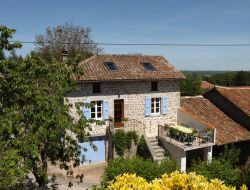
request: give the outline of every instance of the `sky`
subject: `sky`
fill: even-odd
[[[73,24],[91,28],[91,37],[95,42],[114,43],[182,43],[219,44],[230,44],[237,43],[250,44],[250,0],[151,0],[43,0],[0,0],[0,24],[17,30],[13,39],[23,41],[35,41],[35,35],[44,34],[47,27],[55,27],[67,22]],[[152,55],[162,55],[167,59],[178,69],[183,70],[250,70],[250,47],[184,47],[162,46],[102,46],[104,53],[115,54],[131,54],[138,53]],[[31,44],[24,44],[22,48],[17,53],[25,56],[36,47]]]

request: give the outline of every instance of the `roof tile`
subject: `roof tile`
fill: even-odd
[[[106,54],[102,55],[95,55],[79,64],[84,70],[84,75],[80,77],[80,81],[99,81],[120,80],[153,80],[176,79],[185,79],[184,75],[179,71],[178,71],[162,56],[137,55],[109,55]],[[110,71],[105,67],[104,62],[114,62],[118,69],[117,71]],[[149,71],[145,69],[141,62],[147,62],[152,64],[156,69],[156,71]]]
[[[209,127],[216,128],[217,132],[216,143],[217,145],[221,145],[234,142],[250,140],[250,132],[246,129],[234,121],[223,112],[207,99],[201,96],[196,96],[198,97],[182,97],[181,99],[180,106],[181,104],[181,109],[188,113],[195,118],[200,120],[209,125]]]
[[[243,87],[226,87],[216,86],[215,89],[216,90],[223,96],[231,102],[245,113],[250,117],[250,88],[249,86]]]

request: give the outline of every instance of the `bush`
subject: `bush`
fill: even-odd
[[[244,166],[246,167],[242,167],[242,175],[243,183],[247,185],[250,190],[250,166]]]
[[[140,177],[135,174],[125,174],[117,176],[113,182],[108,186],[108,189],[116,190],[125,189],[129,189],[158,190],[162,189],[175,190],[196,190],[200,189],[201,190],[205,189],[210,190],[236,190],[234,189],[236,188],[228,186],[230,187],[225,186],[221,180],[215,179],[208,181],[205,177],[200,175],[196,175],[195,173],[184,174],[177,171],[175,171],[169,175],[165,174],[161,176],[162,177],[158,179],[154,179],[151,183],[146,182],[148,181],[142,177]],[[247,190],[246,186],[244,185],[239,189],[242,190]]]
[[[235,168],[230,164],[226,162],[222,162],[218,160],[213,160],[210,164],[206,162],[201,162],[193,163],[193,165],[191,169],[193,171],[208,178],[208,179],[212,179],[217,178],[223,181],[227,185],[239,186],[242,184],[241,171],[239,168]]]
[[[130,131],[126,133],[126,132],[122,130],[118,130],[113,134],[112,141],[115,147],[116,152],[119,156],[123,156],[125,152],[125,151],[130,149],[132,145],[132,141],[133,139],[135,144],[137,144],[138,139],[138,135],[134,131]]]
[[[151,155],[151,154],[146,143],[144,136],[141,136],[141,138],[139,140],[137,148],[137,155],[146,159],[152,158]]]
[[[109,181],[110,181],[116,178],[115,177],[124,173],[134,173],[144,178],[148,181],[150,181],[160,176],[165,173],[171,173],[171,172],[176,170],[176,166],[174,161],[170,160],[167,160],[160,163],[158,163],[150,159],[144,159],[140,157],[134,157],[129,159],[121,158],[116,159],[108,161],[108,166],[105,170],[104,176],[103,179],[103,184],[105,184]]]
[[[240,150],[232,146],[232,147],[225,146],[224,151],[219,157],[213,159],[211,163],[198,161],[199,162],[193,162],[193,164],[191,168],[191,171],[193,171],[208,178],[208,179],[212,179],[217,178],[223,181],[227,185],[237,186],[238,187],[243,183],[242,172],[236,164],[237,164],[240,151]]]

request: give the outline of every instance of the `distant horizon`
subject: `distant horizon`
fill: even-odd
[[[201,71],[204,72],[234,72],[245,71],[249,71],[250,73],[250,70],[180,70],[181,72],[185,71],[192,72],[192,71],[197,72]]]

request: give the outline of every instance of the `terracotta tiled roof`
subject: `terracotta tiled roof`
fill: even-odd
[[[243,87],[226,87],[216,86],[215,89],[216,90],[223,96],[232,103],[240,109],[250,117],[250,88],[249,86]]]
[[[200,87],[203,89],[210,89],[214,88],[215,85],[212,84],[206,81],[201,81],[201,83]]]
[[[185,78],[183,74],[175,69],[163,56],[136,55],[95,55],[90,58],[80,63],[80,65],[84,71],[84,75],[80,77],[80,80],[85,81],[99,81],[120,80],[153,80],[176,79],[181,79]],[[118,69],[117,71],[112,71],[108,70],[104,64],[104,62],[114,62],[114,63]],[[142,62],[151,63],[156,69],[156,71],[150,71],[146,70],[142,64]]]
[[[217,132],[216,137],[216,145],[220,145],[242,141],[250,140],[250,132],[246,129],[234,121],[212,103],[208,100],[201,96],[196,96],[198,97],[182,97],[180,103],[181,107],[180,109],[188,114],[192,117],[210,127],[215,128]]]

